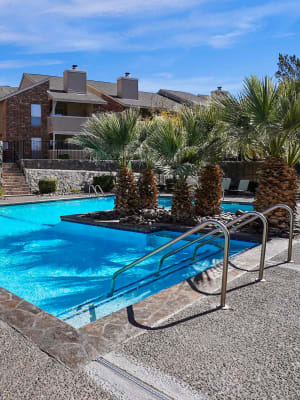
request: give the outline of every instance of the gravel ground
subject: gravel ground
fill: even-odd
[[[45,399],[46,400],[57,400],[61,399],[68,400],[79,400],[83,399],[94,400],[113,400],[113,397],[103,392],[82,373],[71,371],[41,351],[32,343],[2,321],[0,323],[0,399],[27,400]]]
[[[170,375],[188,385],[199,393],[199,397],[206,396],[210,399],[276,399],[281,400],[300,399],[300,319],[299,315],[300,293],[300,243],[295,248],[296,270],[299,266],[298,271],[278,266],[267,269],[265,274],[266,282],[246,285],[255,278],[253,274],[247,274],[229,284],[229,288],[247,285],[240,289],[229,292],[227,302],[232,310],[200,314],[213,308],[218,302],[218,296],[210,296],[181,312],[168,321],[170,327],[149,331],[121,346],[117,353],[123,357],[132,358],[136,364],[144,368],[154,368],[164,374]],[[276,261],[284,260],[286,256],[276,257]]]

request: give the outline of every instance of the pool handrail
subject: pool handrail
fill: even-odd
[[[104,196],[105,196],[104,192],[99,184],[95,185],[89,185],[89,194],[91,194],[91,188],[94,192],[96,196],[98,194],[97,189],[98,188],[99,190],[101,195]]]
[[[289,238],[288,255],[287,262],[290,262],[292,258],[292,249],[293,233],[294,217],[292,209],[288,206],[283,204],[277,204],[267,209],[260,213],[255,211],[247,212],[238,217],[226,224],[226,228],[230,228],[234,231],[248,224],[253,222],[257,219],[260,218],[263,223],[263,234],[261,254],[260,260],[259,275],[258,280],[261,281],[263,280],[264,267],[265,259],[266,245],[268,233],[268,222],[265,216],[271,212],[279,208],[283,208],[289,212],[290,216]],[[216,234],[219,231],[216,229],[198,238],[186,245],[183,245],[178,251],[189,246],[208,237]],[[220,235],[213,237],[197,246],[194,251],[194,259],[195,259],[197,250],[204,245],[220,237]],[[175,250],[165,255],[160,261],[159,272],[161,267],[164,260],[177,252],[175,248]],[[254,215],[254,217],[250,218],[238,225],[234,226],[239,220],[247,219],[250,215]]]
[[[262,221],[263,225],[262,244],[260,260],[259,269],[259,275],[258,279],[259,281],[263,280],[264,267],[265,261],[266,246],[267,242],[268,230],[268,222],[266,217],[261,213],[254,211],[245,212],[245,213],[226,224],[227,229],[232,229],[233,232],[242,227],[254,221],[254,218],[248,219],[247,218],[251,215],[255,216],[255,220],[259,218]],[[194,252],[194,259],[196,258],[196,254],[198,249],[208,242],[220,237],[220,235],[218,235],[209,240],[204,243],[200,243],[199,245],[195,247]],[[243,222],[236,226],[234,226],[238,221],[242,221],[246,218],[247,220]],[[203,235],[201,239],[204,239],[209,235]]]
[[[227,287],[228,265],[229,251],[230,239],[229,232],[225,224],[217,220],[209,219],[199,224],[193,228],[184,233],[178,237],[159,247],[151,252],[120,269],[113,274],[112,281],[111,290],[109,294],[109,298],[113,295],[115,287],[116,279],[120,274],[124,272],[145,260],[158,253],[173,245],[191,235],[196,233],[200,230],[206,226],[210,224],[216,225],[223,233],[225,238],[224,250],[223,265],[222,285],[221,294],[221,300],[220,304],[221,308],[226,308],[226,293]],[[192,242],[189,243],[192,244]]]
[[[290,217],[289,230],[289,238],[288,253],[287,262],[292,262],[292,252],[293,240],[294,220],[294,213],[292,209],[288,206],[284,204],[277,204],[275,205],[270,207],[262,212],[262,214],[266,215],[275,210],[279,208],[282,208],[289,212]]]
[[[292,209],[288,206],[284,204],[278,204],[273,206],[272,206],[260,213],[255,211],[247,212],[226,224],[227,225],[215,220],[208,220],[198,225],[177,238],[160,247],[114,273],[111,289],[109,296],[113,295],[115,287],[115,282],[116,278],[119,274],[141,262],[155,254],[163,250],[193,234],[208,224],[216,224],[219,226],[224,226],[229,235],[228,227],[234,231],[260,218],[263,223],[263,232],[262,247],[260,261],[259,275],[258,280],[262,282],[263,278],[266,247],[268,232],[268,222],[265,216],[271,212],[279,208],[285,209],[290,215],[289,238],[288,255],[287,262],[291,262],[292,256],[293,233],[294,221],[294,214]],[[211,231],[171,252],[161,258],[159,267],[156,275],[160,274],[162,263],[166,257],[166,256],[174,254],[202,240],[219,232],[219,229],[215,229]],[[228,269],[228,259],[226,268],[225,264],[226,238],[227,236],[222,228],[225,238],[224,255],[221,300],[221,307],[226,308],[225,303]],[[211,238],[200,244],[194,251],[193,259],[195,259],[197,249],[202,246],[221,236],[220,234]],[[250,215],[254,215],[253,217],[235,226],[234,225],[240,220],[247,219]],[[226,272],[226,284],[224,281],[224,275]],[[223,293],[223,289],[225,286],[225,296]],[[228,254],[229,252],[229,243],[228,244]],[[230,237],[228,235],[228,237],[230,243]]]

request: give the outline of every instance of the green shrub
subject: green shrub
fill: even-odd
[[[45,194],[52,193],[56,192],[58,187],[58,180],[55,178],[44,178],[39,181],[39,190],[41,194]]]
[[[94,176],[93,179],[93,185],[100,185],[100,186],[104,192],[111,192],[115,184],[115,177],[111,175],[102,175],[100,176]]]
[[[3,193],[1,185],[0,186],[0,195],[1,197]]]
[[[70,158],[69,154],[59,154],[58,157],[58,159],[70,159]]]
[[[172,192],[173,190],[173,188],[176,182],[176,180],[172,178],[168,178],[167,180],[166,178],[166,187],[167,191]]]
[[[71,193],[82,193],[82,190],[78,189],[71,189]]]

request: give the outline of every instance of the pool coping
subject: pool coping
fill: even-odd
[[[71,368],[77,368],[96,358],[116,349],[117,346],[132,338],[161,323],[185,308],[204,298],[207,290],[213,294],[220,289],[222,268],[214,267],[204,273],[203,279],[196,287],[185,281],[155,294],[131,306],[120,310],[112,314],[77,329],[10,292],[4,288],[0,287],[0,318],[34,343],[44,352]],[[244,268],[250,270],[249,276],[254,271],[259,262],[261,245],[259,245],[244,252],[231,259],[228,275],[228,282],[233,280],[245,273]],[[266,261],[286,249],[287,239],[275,238],[268,243]],[[216,307],[219,303],[219,296],[216,294]],[[233,266],[238,263],[238,267]]]
[[[85,194],[80,196],[77,196],[73,197],[72,195],[63,197],[63,195],[54,198],[54,196],[52,197],[41,199],[37,199],[34,201],[24,201],[20,202],[16,201],[12,201],[8,204],[7,205],[7,201],[11,201],[9,199],[3,200],[0,197],[0,207],[13,206],[22,205],[35,204],[53,202],[67,201],[84,200],[96,198],[101,198],[112,197],[116,195],[113,193],[105,193],[105,195],[103,196],[98,196]]]
[[[80,224],[107,228],[125,231],[128,231],[147,234],[152,233],[163,231],[170,231],[183,233],[195,227],[197,225],[181,225],[178,223],[154,223],[151,225],[141,225],[133,223],[124,223],[120,224],[118,220],[98,220],[88,216],[88,214],[93,214],[92,212],[90,213],[76,214],[61,216],[61,221]],[[239,231],[230,233],[231,239],[238,240],[242,240],[246,241],[255,242],[260,241],[261,237],[261,233],[251,233]],[[204,227],[198,232],[203,234],[208,233],[212,231],[212,227]]]
[[[85,194],[77,195],[68,194],[66,195],[60,195],[48,197],[39,195],[34,195],[26,196],[29,200],[27,201],[23,200],[18,202],[18,198],[24,198],[25,196],[6,197],[4,196],[0,197],[0,207],[4,206],[23,205],[39,203],[52,202],[78,200],[84,199],[97,198],[98,196],[91,195],[83,193]],[[234,197],[227,197],[221,201],[228,204],[236,203],[252,205],[254,201],[254,198],[248,198],[238,197],[232,196]],[[159,197],[173,197],[172,193],[160,193]],[[104,197],[110,197],[115,196],[115,193],[107,192]]]

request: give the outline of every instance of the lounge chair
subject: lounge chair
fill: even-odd
[[[250,193],[248,189],[249,187],[250,180],[240,180],[239,184],[237,189],[234,190],[230,190],[230,194],[247,194],[249,195]]]
[[[237,191],[242,192],[248,191],[248,189],[250,181],[248,180],[240,180]]]
[[[231,183],[231,178],[223,178],[222,183],[223,194],[223,198],[224,200],[224,195],[225,191],[228,191],[230,187]]]

